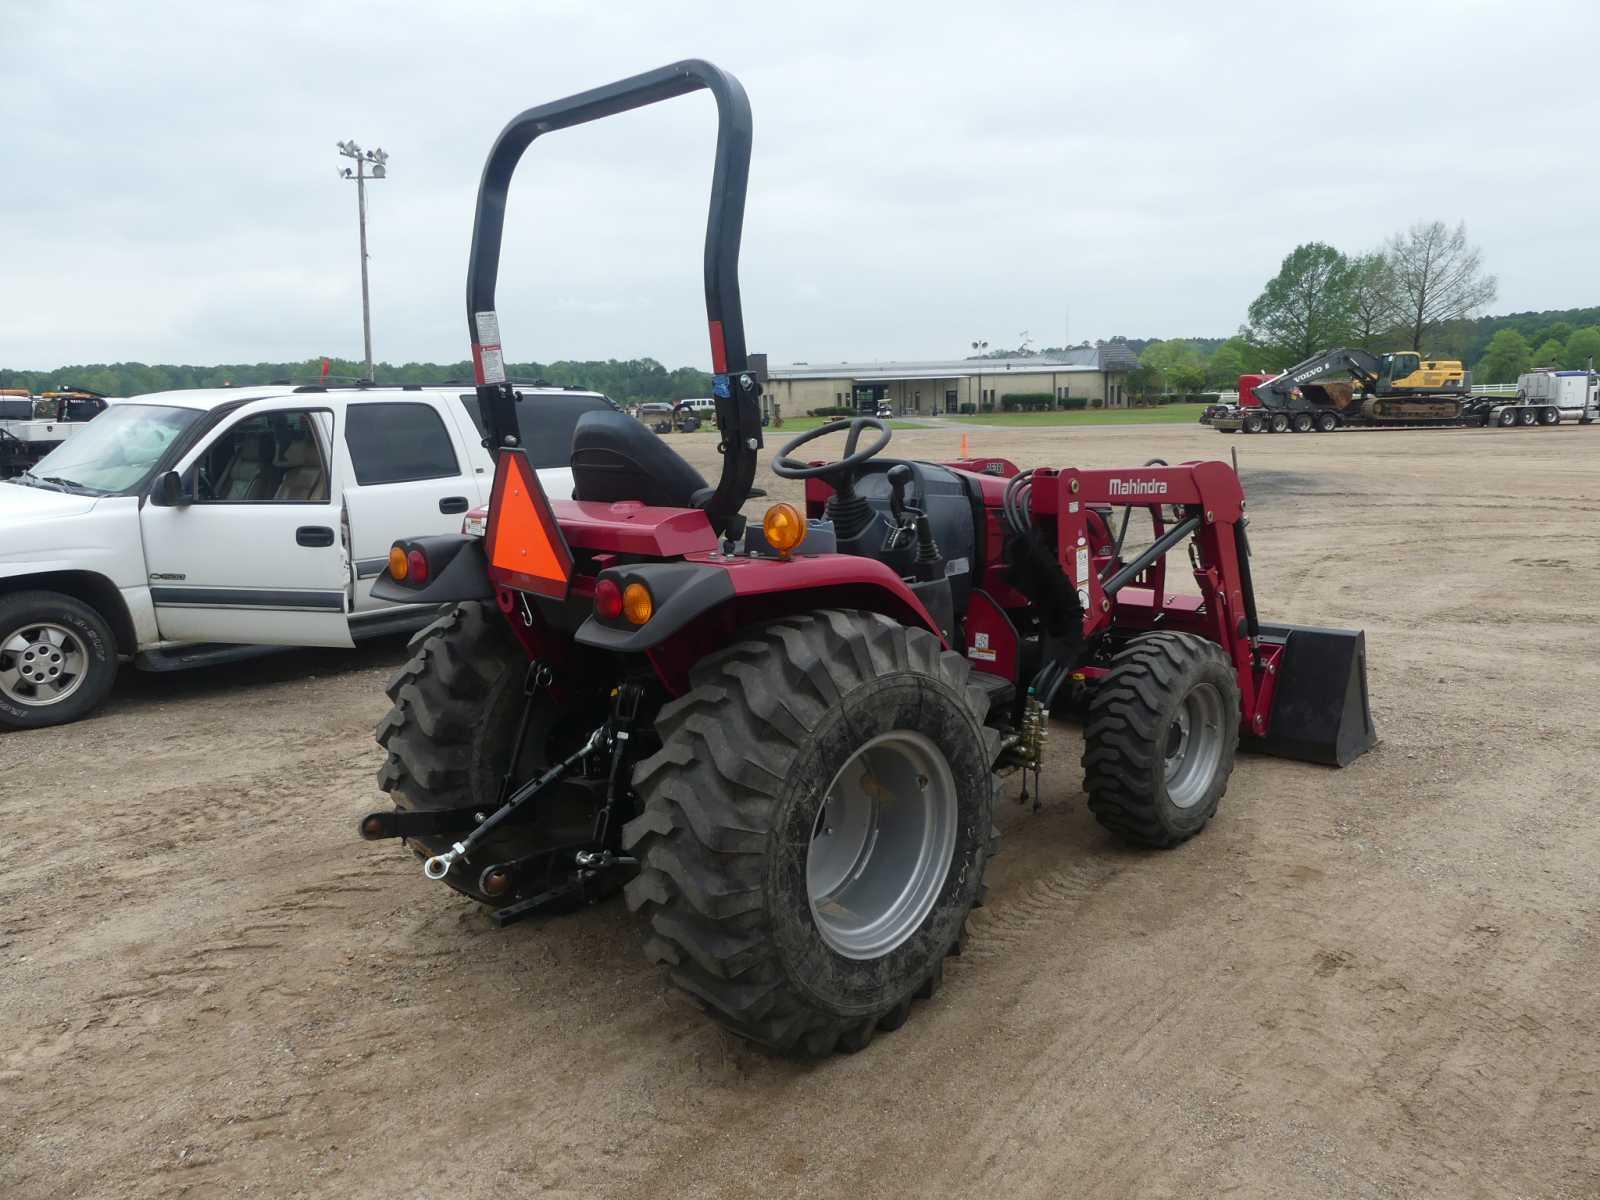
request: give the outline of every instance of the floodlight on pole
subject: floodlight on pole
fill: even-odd
[[[336,143],[340,155],[355,161],[355,168],[345,167],[340,170],[340,178],[353,179],[357,184],[364,344],[366,379],[372,382],[374,375],[370,313],[370,296],[369,292],[365,184],[368,179],[385,179],[387,174],[386,163],[389,156],[382,149],[364,150],[353,139]],[[370,175],[366,168],[370,165]]]

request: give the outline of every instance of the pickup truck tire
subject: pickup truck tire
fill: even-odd
[[[48,591],[26,591],[0,596],[0,729],[32,729],[68,723],[80,719],[102,703],[112,687],[117,669],[117,647],[110,625],[95,608],[69,595]]]
[[[409,644],[413,655],[386,689],[393,706],[376,728],[375,738],[387,752],[376,781],[402,811],[432,811],[479,805],[486,814],[495,810],[522,710],[529,660],[496,605],[486,602],[463,603],[416,634]],[[593,810],[570,792],[558,792],[537,806],[532,822],[506,824],[474,851],[468,864],[451,871],[444,881],[457,891],[498,909],[516,896],[487,897],[477,889],[481,868],[525,855],[551,842],[590,832]],[[538,693],[518,764],[517,782],[525,782],[577,747],[604,715],[594,716],[586,705],[558,705],[548,691]],[[411,848],[424,858],[447,851],[455,836],[410,838]]]

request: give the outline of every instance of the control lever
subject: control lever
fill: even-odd
[[[913,472],[910,466],[901,462],[890,468],[886,475],[891,490],[890,509],[895,519],[894,523],[897,527],[908,523],[903,518],[907,508],[904,495],[913,478]]]
[[[903,462],[890,468],[886,475],[890,488],[891,530],[885,542],[885,551],[898,550],[914,537],[916,549],[914,571],[917,580],[926,581],[942,576],[943,558],[931,529],[931,523],[922,509],[906,503],[904,494],[914,477],[913,469]]]
[[[905,493],[913,478],[913,471],[907,464],[901,463],[890,468],[885,474],[891,490],[889,501],[891,514],[890,527],[883,545],[883,553],[893,553],[910,544],[913,537],[914,518],[907,515],[918,511],[905,503]]]

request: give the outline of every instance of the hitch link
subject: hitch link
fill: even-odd
[[[514,793],[461,841],[453,844],[445,854],[431,857],[424,862],[424,874],[431,880],[442,880],[449,872],[455,862],[466,857],[476,845],[494,829],[551,783],[563,776],[583,759],[601,748],[607,740],[606,724],[602,724],[595,729],[584,746]]]

